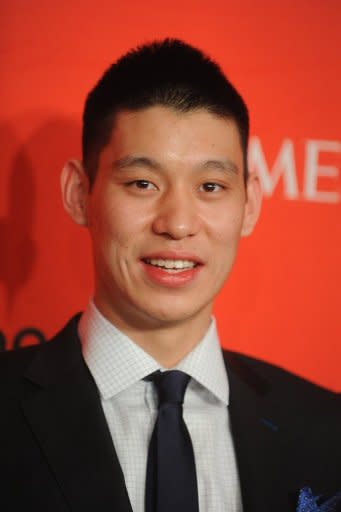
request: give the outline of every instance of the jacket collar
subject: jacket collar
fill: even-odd
[[[26,373],[26,395],[22,403],[23,412],[33,431],[63,493],[72,510],[111,512],[116,509],[125,512],[132,512],[123,476],[105,419],[96,387],[83,359],[77,334],[77,325],[79,317],[75,317],[56,337],[41,348]]]
[[[244,512],[259,510],[275,510],[279,512],[295,511],[300,489],[305,486],[311,486],[319,494],[335,492],[323,471],[318,465],[317,461],[322,460],[324,439],[319,436],[316,443],[316,431],[314,424],[315,416],[311,416],[311,424],[302,408],[302,389],[298,399],[295,395],[302,385],[301,381],[287,373],[266,363],[236,353],[225,351],[224,356],[230,387],[230,397],[229,412],[242,493]],[[320,487],[325,479],[325,488]]]

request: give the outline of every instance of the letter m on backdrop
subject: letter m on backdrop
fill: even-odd
[[[289,139],[284,139],[281,146],[271,171],[269,169],[267,162],[265,158],[260,139],[254,135],[250,140],[248,155],[249,168],[251,172],[256,171],[260,179],[264,195],[270,197],[272,194],[281,177],[283,178],[284,193],[285,199],[298,199],[299,193],[297,181],[295,159],[293,142]]]

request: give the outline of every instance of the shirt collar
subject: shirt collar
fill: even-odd
[[[217,331],[215,318],[212,317],[210,326],[205,335],[199,343],[183,360],[178,363],[177,368],[185,372],[207,389],[226,405],[228,405],[229,399],[229,389],[227,375]]]
[[[90,301],[79,322],[78,330],[82,345],[83,356],[103,398],[109,399],[142,379],[147,375],[161,368],[159,363],[110,322],[99,312],[94,303]],[[228,382],[217,332],[215,319],[213,317],[208,331],[199,343],[183,360],[179,362],[176,368],[185,372],[216,396],[220,400],[227,405],[229,396]]]

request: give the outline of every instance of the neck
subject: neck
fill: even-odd
[[[137,322],[131,323],[124,318],[111,308],[95,299],[95,303],[97,308],[105,318],[118,328],[146,352],[151,356],[164,368],[172,368],[177,364],[189,353],[190,353],[201,340],[207,331],[210,323],[211,307],[207,307],[198,314],[180,321],[164,322]]]

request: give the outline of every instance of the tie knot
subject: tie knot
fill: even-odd
[[[169,371],[161,372],[156,372],[147,379],[153,381],[157,391],[159,400],[159,406],[167,403],[182,404],[184,399],[185,390],[190,379],[190,376],[185,373],[178,370],[173,370]]]

